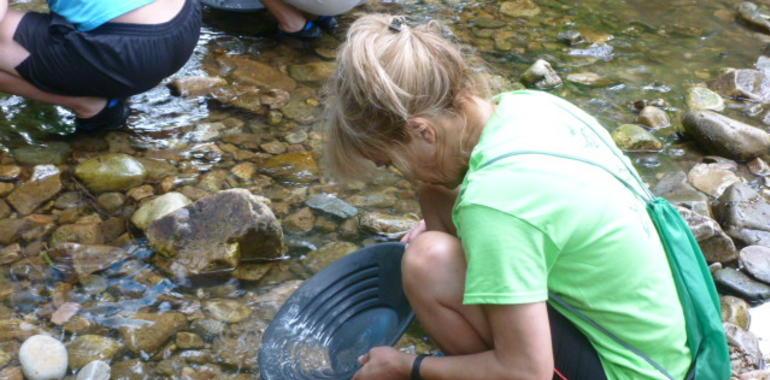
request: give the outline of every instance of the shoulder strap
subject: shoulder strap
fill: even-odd
[[[607,336],[621,346],[644,360],[653,367],[670,380],[674,380],[674,377],[664,368],[657,362],[637,348],[616,335],[582,312],[567,302],[561,297],[549,291],[549,299],[560,306],[574,314],[579,318]]]

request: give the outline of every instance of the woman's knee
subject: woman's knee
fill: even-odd
[[[426,282],[447,280],[447,278],[456,274],[458,266],[464,266],[461,244],[457,238],[446,233],[434,231],[427,231],[416,237],[408,246],[403,261],[402,268],[404,283],[407,288],[417,284],[424,286]]]

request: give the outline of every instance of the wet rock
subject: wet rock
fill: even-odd
[[[178,192],[169,192],[145,203],[134,213],[131,219],[132,223],[142,230],[146,230],[153,222],[171,213],[192,203],[190,199]]]
[[[570,31],[566,31],[559,33],[557,37],[559,41],[566,43],[571,46],[579,44],[585,41],[584,36],[578,31],[572,30]]]
[[[18,241],[27,241],[44,236],[56,226],[53,224],[54,219],[49,216],[33,214],[22,219],[6,219],[0,220],[0,244],[11,244]]]
[[[725,73],[710,84],[710,87],[723,96],[739,99],[746,99],[754,102],[765,103],[770,100],[770,79],[762,71],[751,69],[738,69]]]
[[[714,280],[721,289],[737,295],[751,302],[758,302],[770,298],[770,286],[765,285],[750,278],[744,274],[732,268],[723,268],[714,273]]]
[[[711,164],[702,163],[694,166],[688,174],[688,180],[695,188],[715,198],[720,197],[728,187],[741,181],[739,177],[731,170],[725,169],[723,165],[717,163]]]
[[[763,177],[770,176],[770,166],[765,161],[760,158],[756,158],[747,163],[747,167],[752,174]]]
[[[692,111],[708,110],[720,112],[724,110],[725,104],[721,96],[707,88],[703,87],[690,87],[688,91],[686,100],[688,108]]]
[[[88,160],[78,165],[75,169],[75,175],[92,191],[99,193],[113,191],[123,191],[141,185],[144,181],[147,174],[145,169],[140,162],[127,154],[117,153],[112,153],[99,156]]]
[[[718,262],[724,263],[733,261],[739,257],[735,246],[732,240],[722,229],[717,222],[710,218],[683,207],[679,207],[678,210],[692,230],[701,247],[706,259],[709,263]]]
[[[228,323],[238,323],[243,321],[249,317],[252,313],[252,309],[237,300],[225,299],[214,299],[216,300],[211,300],[205,303],[204,308],[208,315],[217,320]]]
[[[770,134],[759,129],[711,111],[691,111],[686,114],[683,120],[685,131],[697,142],[699,147],[710,153],[738,160],[748,160],[758,157],[767,157],[770,153]]]
[[[13,150],[13,155],[16,161],[22,165],[61,165],[65,163],[71,152],[69,144],[62,142],[49,142],[43,145],[34,146],[30,145],[18,148]]]
[[[0,196],[5,196],[11,193],[14,189],[15,188],[14,184],[10,183],[0,182]]]
[[[14,165],[0,165],[0,181],[14,181],[20,176],[21,172],[21,167]]]
[[[292,153],[288,153],[272,157],[265,162],[259,170],[269,176],[282,181],[301,183],[308,183],[313,181],[318,177],[319,169],[315,159],[313,157],[312,153],[308,152],[296,152]]]
[[[184,77],[173,80],[169,85],[172,94],[176,96],[191,97],[204,96],[208,95],[222,87],[226,86],[227,82],[222,77]]]
[[[206,191],[211,192],[216,192],[221,190],[225,188],[227,180],[229,176],[227,171],[221,170],[217,170],[204,174],[198,184],[198,187]]]
[[[549,89],[561,86],[562,80],[552,67],[550,63],[542,59],[539,59],[522,74],[521,81],[529,87],[534,87],[540,89]]]
[[[738,374],[738,380],[770,380],[770,370],[755,370],[757,371],[752,371]]]
[[[121,335],[126,345],[131,352],[138,354],[143,352],[151,354],[157,352],[163,345],[167,341],[186,325],[186,319],[183,314],[174,312],[159,314],[138,312],[132,318],[134,323],[124,326],[119,329]]]
[[[80,278],[83,279],[94,273],[101,271],[108,268],[112,265],[129,257],[129,253],[121,248],[101,245],[88,245],[72,243],[63,243],[56,246],[57,256],[71,258],[74,269]]]
[[[166,161],[161,160],[157,159],[145,158],[136,158],[136,160],[140,162],[146,171],[147,175],[146,180],[151,181],[159,181],[166,177],[176,175],[177,173],[177,168],[173,165]]]
[[[135,359],[131,360],[123,361],[116,363],[112,366],[111,375],[113,380],[146,380],[152,377],[150,375],[151,373],[145,363],[140,360]]]
[[[751,317],[749,313],[750,307],[746,302],[739,298],[727,295],[725,296],[720,296],[723,321],[734,324],[747,331],[750,327]]]
[[[285,218],[285,225],[288,231],[295,232],[304,233],[308,232],[312,230],[316,219],[313,213],[310,208],[304,207],[292,214]]]
[[[61,176],[61,172],[56,166],[50,165],[40,165],[35,166],[33,174],[30,180],[17,187],[6,199],[20,214],[25,215],[32,213],[39,206],[52,198],[61,191],[62,187]]]
[[[231,189],[202,199],[165,216],[152,223],[146,232],[151,246],[159,253],[173,259],[177,275],[198,274],[208,270],[234,268],[239,262],[254,259],[279,257],[283,252],[283,234],[281,226],[264,200],[243,189]]]
[[[625,151],[631,151],[635,152],[640,151],[659,151],[663,148],[663,144],[652,134],[640,126],[633,124],[622,124],[612,132],[612,137],[618,147]]]
[[[500,13],[507,16],[512,17],[533,17],[538,15],[541,11],[539,7],[531,0],[514,0],[503,2],[500,6]]]
[[[121,208],[125,204],[126,198],[122,193],[114,192],[110,192],[108,193],[104,193],[99,195],[97,199],[97,203],[107,212],[113,212]]]
[[[138,202],[154,195],[154,190],[153,186],[149,185],[144,185],[130,189],[127,193],[128,197]]]
[[[291,98],[291,94],[285,90],[277,89],[272,89],[265,92],[260,96],[260,100],[263,105],[268,106],[271,110],[275,110],[280,109],[286,106]]]
[[[577,73],[572,73],[567,75],[566,79],[570,82],[580,84],[586,86],[597,87],[601,87],[609,85],[613,82],[612,81],[598,74],[590,72],[581,72]]]
[[[115,340],[110,338],[98,335],[83,335],[76,338],[67,345],[69,356],[69,366],[74,369],[79,369],[96,360],[100,360],[111,361],[122,349],[121,344]]]
[[[260,148],[264,151],[268,153],[276,155],[285,153],[288,148],[286,144],[279,141],[274,141],[266,143],[260,145]]]
[[[603,43],[592,43],[588,48],[580,49],[571,49],[568,54],[573,57],[580,57],[598,59],[606,62],[611,61],[614,57],[614,48],[610,45]]]
[[[766,33],[770,33],[770,22],[767,17],[760,12],[757,5],[751,2],[741,2],[737,9],[739,18],[751,26],[756,28]]]
[[[13,211],[11,209],[8,205],[4,200],[0,199],[0,219],[5,219],[9,217]]]
[[[360,248],[355,244],[348,242],[331,242],[314,251],[309,252],[304,264],[314,273],[319,272],[328,266]]]
[[[176,344],[179,348],[184,350],[189,349],[199,349],[205,347],[205,343],[201,337],[196,334],[187,332],[179,332],[176,336]]]
[[[236,82],[268,89],[276,88],[291,92],[296,88],[296,82],[290,77],[269,65],[249,58],[245,56],[225,55],[218,57],[218,59],[222,65],[236,68],[231,75]]]
[[[66,373],[68,363],[67,350],[63,344],[58,340],[46,335],[36,335],[27,339],[22,345],[19,351],[19,361],[22,367],[22,371],[28,380],[53,380],[63,378]]]
[[[378,212],[369,212],[360,216],[359,223],[360,227],[368,231],[383,235],[399,235],[408,231],[419,222],[416,218],[410,217],[405,217],[390,215]]]
[[[111,373],[111,369],[108,363],[104,361],[100,360],[96,360],[89,363],[79,371],[77,375],[76,380],[110,380]]]
[[[717,219],[728,234],[742,245],[758,245],[770,247],[770,203],[752,188],[742,183],[736,183],[726,190],[724,194],[719,199],[715,208]]]
[[[329,194],[320,194],[313,196],[306,201],[306,205],[312,208],[335,216],[344,219],[352,217],[358,214],[358,209],[333,195]]]
[[[671,126],[671,123],[665,111],[659,108],[652,106],[647,106],[642,109],[638,117],[638,122],[642,124],[647,126],[652,129],[658,129],[665,128]]]
[[[770,285],[770,248],[761,246],[749,246],[744,248],[740,252],[740,264],[745,270],[755,278]]]
[[[729,345],[748,355],[752,360],[754,365],[759,366],[762,361],[762,356],[757,338],[757,337],[749,332],[742,329],[738,326],[725,322],[724,327],[727,339]]]
[[[20,259],[21,248],[19,244],[10,244],[0,249],[0,265],[5,265],[10,264]]]
[[[235,166],[231,169],[231,173],[237,177],[242,180],[247,181],[253,178],[257,171],[257,167],[253,163],[245,162]]]
[[[63,225],[56,229],[51,238],[51,246],[57,246],[62,243],[94,244],[99,245],[109,243],[116,239],[125,232],[125,223],[123,219],[117,218],[112,218],[100,223],[80,223]]]
[[[7,380],[24,380],[22,369],[19,367],[7,367],[0,371],[0,379]]]
[[[312,62],[303,64],[291,65],[288,68],[289,75],[294,79],[300,82],[313,83],[322,83],[328,80],[336,72],[336,64],[333,62],[324,62]]]
[[[191,326],[191,330],[200,336],[206,341],[211,341],[220,336],[224,333],[227,326],[224,322],[212,319],[199,319],[192,322]]]
[[[239,280],[246,281],[259,281],[274,267],[269,263],[253,263],[251,264],[247,263],[239,266],[233,273],[233,277]]]
[[[285,137],[286,142],[290,144],[300,144],[304,142],[308,139],[308,134],[304,131],[297,131],[287,134]]]
[[[305,125],[313,123],[318,117],[320,113],[320,108],[312,102],[308,102],[309,98],[297,95],[298,96],[292,96],[291,100],[287,104],[287,105],[281,108],[281,112],[288,118],[297,122]]]

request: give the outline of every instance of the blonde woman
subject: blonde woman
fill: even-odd
[[[372,14],[355,21],[338,56],[338,69],[330,87],[329,129],[326,155],[331,170],[341,177],[365,177],[372,164],[394,166],[422,188],[419,195],[425,221],[407,236],[408,245],[403,264],[404,289],[422,325],[447,357],[416,357],[382,346],[359,358],[362,365],[354,380],[399,379],[589,379],[684,378],[692,361],[687,345],[683,313],[663,248],[643,203],[619,180],[633,177],[607,133],[593,118],[561,98],[535,91],[518,91],[487,98],[484,83],[468,65],[457,47],[443,38],[435,24],[410,27],[401,18]],[[625,345],[608,337],[601,329],[615,334]],[[596,326],[581,319],[575,311],[590,318]],[[553,301],[563,299],[568,307]]]

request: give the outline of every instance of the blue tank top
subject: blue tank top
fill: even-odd
[[[58,14],[77,27],[81,31],[89,31],[95,29],[111,20],[155,1],[156,0],[48,0],[49,6],[52,12]]]

